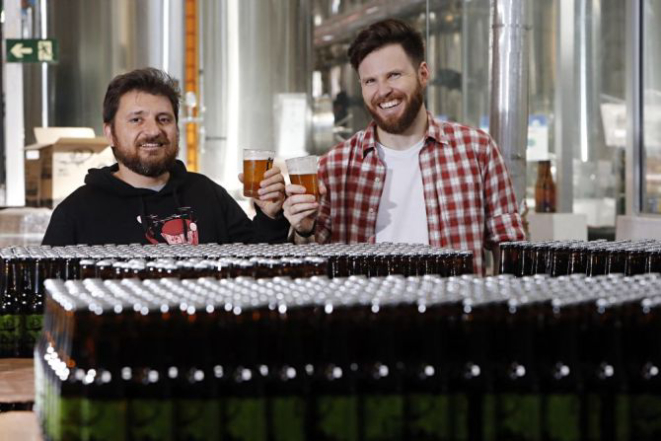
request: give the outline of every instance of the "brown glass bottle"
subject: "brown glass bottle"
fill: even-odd
[[[583,389],[580,374],[580,362],[579,358],[582,353],[579,344],[579,335],[584,316],[581,312],[587,301],[574,295],[563,301],[554,301],[541,307],[542,325],[536,336],[537,350],[535,355],[543,400],[542,413],[542,431],[544,440],[573,440],[586,439],[584,433],[587,419],[586,412],[581,412],[581,400]]]
[[[500,264],[499,274],[515,274],[519,259],[519,250],[516,242],[504,242],[499,244],[500,256],[499,260]]]
[[[608,249],[604,246],[599,246],[597,247],[592,247],[588,254],[586,273],[589,276],[593,276],[602,275],[607,273],[607,268],[606,268],[608,257]]]
[[[12,255],[3,256],[3,276],[4,282],[2,291],[0,293],[0,357],[15,357],[18,355],[21,338],[21,320],[20,309],[18,299],[18,272],[17,268],[18,262]]]
[[[26,357],[31,357],[43,326],[44,302],[44,288],[43,284],[45,276],[45,269],[43,261],[40,257],[30,259],[32,283],[32,291],[26,300],[26,304],[23,305],[24,321],[22,355]]]
[[[587,251],[584,245],[578,244],[574,244],[569,247],[569,253],[568,274],[586,274],[587,268]]]
[[[533,265],[532,274],[545,274],[548,272],[547,267],[548,248],[549,248],[547,244],[534,244],[532,253]]]
[[[473,253],[470,251],[462,251],[458,253],[461,264],[456,270],[455,275],[465,275],[474,273],[473,266]]]
[[[526,276],[534,274],[533,270],[534,262],[534,244],[527,242],[522,242],[519,249],[519,263],[517,272],[517,276]]]
[[[556,189],[551,172],[551,162],[547,160],[548,161],[539,161],[538,166],[538,174],[535,186],[535,212],[540,213],[552,213],[556,212]]]
[[[80,259],[80,275],[81,279],[92,278],[97,277],[96,266],[96,260],[92,259]]]
[[[658,416],[661,409],[661,379],[658,374],[659,366],[661,362],[661,351],[649,342],[657,341],[661,331],[661,303],[658,298],[650,297],[624,306],[625,310],[622,329],[623,335],[622,341],[628,343],[623,346],[623,358],[626,364],[629,392],[630,417],[629,426],[629,433],[630,439],[643,440],[657,440],[661,435],[661,428],[658,423]]]
[[[646,272],[648,273],[661,272],[661,249],[652,248],[647,252],[645,266],[646,264]]]
[[[646,272],[646,253],[644,250],[633,248],[624,251],[626,252],[624,266],[624,271],[625,275],[630,276],[638,274],[642,274]]]

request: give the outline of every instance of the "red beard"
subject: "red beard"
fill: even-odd
[[[377,126],[386,132],[392,134],[400,134],[405,132],[413,123],[423,103],[423,89],[419,81],[416,89],[408,101],[404,94],[394,93],[384,98],[373,101],[371,106],[365,106],[373,118]],[[380,116],[377,109],[380,104],[393,99],[400,99],[404,100],[405,109],[400,117],[393,117],[385,119]]]

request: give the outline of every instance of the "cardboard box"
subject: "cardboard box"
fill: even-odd
[[[116,162],[105,137],[95,137],[93,129],[89,128],[35,128],[36,143],[25,147],[26,205],[40,207],[54,207],[75,190],[84,184],[84,179],[88,169],[111,165]]]

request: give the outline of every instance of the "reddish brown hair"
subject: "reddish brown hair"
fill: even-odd
[[[348,54],[352,67],[357,71],[360,64],[370,53],[385,46],[392,44],[400,44],[416,68],[424,59],[424,44],[420,33],[407,24],[397,19],[387,19],[373,24],[361,31],[348,49]]]

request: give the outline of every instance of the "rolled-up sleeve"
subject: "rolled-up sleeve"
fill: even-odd
[[[490,249],[496,244],[507,241],[525,240],[525,234],[521,217],[518,211],[516,198],[511,179],[501,154],[494,141],[491,138],[487,149],[485,173],[483,179],[484,185],[486,227],[485,248]]]

